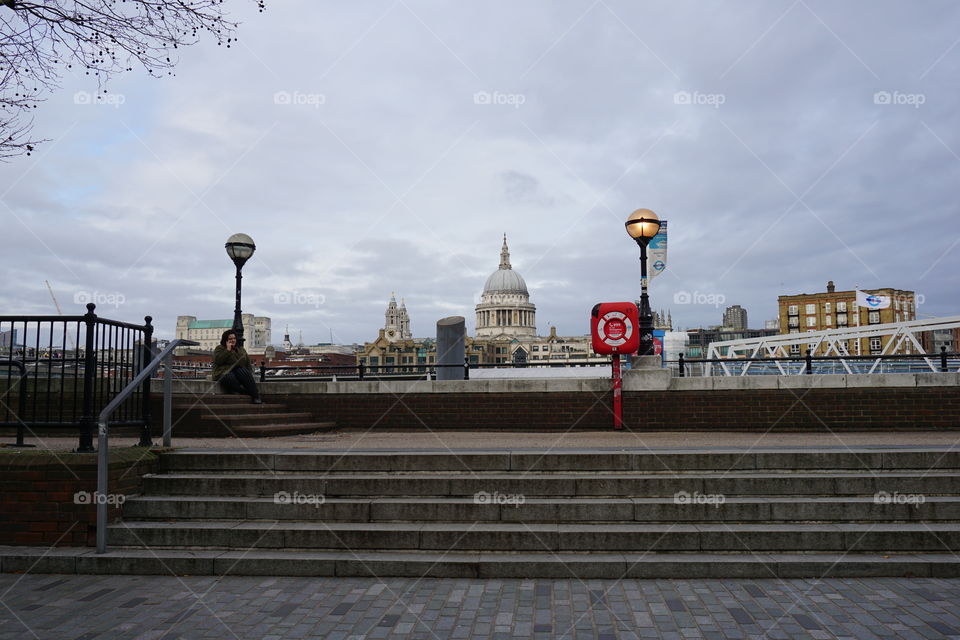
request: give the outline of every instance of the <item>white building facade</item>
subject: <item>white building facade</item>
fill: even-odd
[[[527,339],[536,337],[536,306],[529,301],[529,293],[525,282],[521,275],[512,269],[506,235],[504,235],[499,268],[489,276],[485,284],[480,303],[476,307],[476,337],[481,338],[512,338]]]

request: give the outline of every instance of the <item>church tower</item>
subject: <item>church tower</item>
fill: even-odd
[[[391,342],[413,338],[410,329],[410,325],[409,316],[403,299],[398,307],[394,292],[391,297],[385,312],[384,336]]]

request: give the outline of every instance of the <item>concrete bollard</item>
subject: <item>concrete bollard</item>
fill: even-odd
[[[436,349],[438,365],[459,365],[438,367],[436,373],[436,380],[464,380],[463,366],[465,354],[465,318],[461,316],[450,316],[437,321],[437,330]]]

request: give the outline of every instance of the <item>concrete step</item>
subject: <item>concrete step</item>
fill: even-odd
[[[239,551],[166,549],[113,549],[99,556],[90,548],[0,547],[0,573],[113,574],[219,576],[232,575],[265,576],[357,577],[508,578],[605,579],[640,578],[658,579],[707,578],[800,578],[903,577],[960,578],[960,559],[954,554],[796,554],[762,553],[753,554],[657,553],[497,553],[375,552],[300,552],[254,549]]]
[[[246,413],[220,412],[201,416],[201,420],[205,420],[221,422],[231,427],[276,424],[284,424],[310,422],[311,414],[307,412],[268,411]]]
[[[725,552],[749,554],[763,552],[897,553],[906,549],[912,552],[944,553],[960,549],[960,523],[857,524],[851,523],[817,524],[644,524],[438,523],[272,522],[234,521],[155,522],[129,521],[109,526],[112,545],[149,549],[157,548],[290,549],[351,551],[355,550],[486,551],[572,552]]]
[[[232,433],[238,437],[274,437],[303,434],[332,431],[336,426],[336,422],[297,422],[286,424],[253,424],[232,426]]]
[[[960,450],[945,448],[903,448],[821,449],[811,448],[794,448],[734,451],[698,451],[671,449],[659,450],[643,449],[627,450],[551,451],[467,450],[453,452],[446,450],[421,451],[375,450],[343,452],[339,451],[274,450],[251,452],[247,450],[183,450],[163,456],[163,471],[205,471],[259,469],[266,467],[275,471],[519,471],[568,471],[572,472],[637,471],[670,473],[692,471],[874,470],[879,471],[908,470],[960,470]]]
[[[285,492],[277,497],[142,496],[126,500],[122,508],[125,520],[240,520],[390,522],[479,522],[584,523],[592,522],[699,523],[722,522],[738,523],[757,522],[960,522],[960,496],[923,496],[923,503],[894,496],[879,502],[872,496],[830,497],[795,497],[781,496],[725,497],[721,503],[698,501],[698,497],[672,498],[524,498],[522,502],[509,496],[484,496],[480,498],[380,498],[328,499]]]
[[[798,495],[809,496],[872,496],[880,492],[891,494],[960,495],[960,472],[932,471],[926,473],[854,471],[800,472],[767,473],[763,472],[657,474],[643,473],[497,473],[483,472],[461,473],[434,472],[380,473],[296,473],[271,471],[271,457],[253,454],[244,462],[252,465],[259,460],[263,466],[263,473],[248,471],[229,473],[166,473],[144,476],[145,495],[242,496],[271,497],[279,492],[321,495],[327,498],[363,496],[370,497],[406,496],[441,497],[472,497],[482,494],[521,495],[525,497],[672,497],[678,494],[740,496]]]
[[[195,404],[178,406],[174,404],[173,408],[175,412],[198,411],[205,415],[216,413],[267,412],[281,411],[287,409],[287,405],[280,403],[273,403],[265,401],[260,405],[252,403],[250,399],[241,397],[234,396],[234,401],[230,403],[220,403],[208,404],[198,400]]]

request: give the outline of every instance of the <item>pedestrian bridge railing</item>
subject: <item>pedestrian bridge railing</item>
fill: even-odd
[[[947,352],[944,347],[939,354],[911,354],[848,356],[814,356],[809,348],[805,356],[789,357],[744,358],[740,357],[700,359],[687,359],[681,354],[677,360],[667,361],[666,365],[679,377],[717,377],[771,375],[911,373],[948,372],[960,372],[960,353]]]

